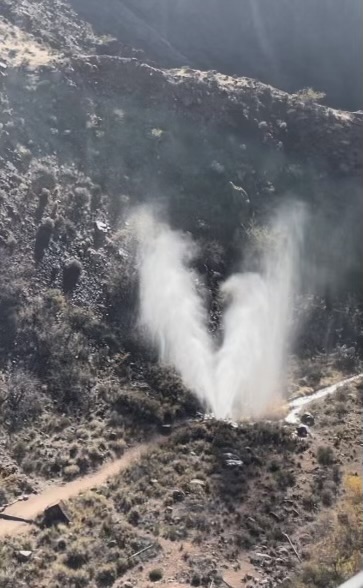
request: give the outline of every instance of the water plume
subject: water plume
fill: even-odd
[[[303,236],[304,210],[301,205],[294,205],[280,210],[271,225],[262,255],[259,273],[239,273],[231,276],[221,287],[222,294],[227,298],[227,305],[223,318],[223,326],[224,338],[216,358],[216,391],[214,411],[217,416],[239,418],[243,416],[259,417],[264,415],[281,401],[284,389],[284,375],[286,371],[287,356],[292,338],[292,315],[294,295],[297,288],[300,271],[300,255]]]
[[[175,367],[185,384],[217,418],[241,418],[262,416],[281,399],[284,386],[284,375],[288,350],[292,335],[292,315],[293,301],[299,274],[299,254],[302,241],[304,212],[301,206],[294,205],[280,210],[271,225],[259,263],[259,271],[234,273],[221,286],[221,295],[225,305],[222,321],[222,341],[218,349],[207,329],[207,313],[199,277],[189,266],[195,252],[195,245],[187,236],[170,228],[145,210],[137,215],[137,233],[139,246],[140,302],[140,323],[158,349],[161,362]]]
[[[144,210],[137,215],[136,227],[139,244],[140,301],[140,326],[144,328],[158,348],[161,362],[174,366],[181,376],[186,386],[194,392],[202,403],[210,408],[209,396],[213,387],[213,354],[212,343],[207,330],[207,316],[203,300],[198,291],[201,284],[197,274],[188,266],[195,252],[195,245],[184,234],[171,230],[166,224],[158,222],[148,211]]]

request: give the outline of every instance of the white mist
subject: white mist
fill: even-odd
[[[296,205],[280,210],[270,228],[270,239],[260,261],[258,273],[237,273],[228,278],[221,287],[221,293],[225,301],[225,309],[222,321],[223,336],[221,346],[216,350],[207,328],[207,315],[197,276],[189,267],[194,251],[193,243],[181,233],[174,231],[144,211],[137,215],[137,231],[139,246],[140,299],[140,322],[158,348],[161,362],[174,366],[187,386],[217,418],[243,418],[264,416],[282,397],[287,354],[292,335],[292,312],[294,295],[300,271],[299,255],[303,232],[304,212],[301,206]]]
[[[213,356],[212,343],[207,330],[207,316],[203,301],[197,290],[198,277],[188,266],[194,251],[194,245],[185,235],[171,230],[167,225],[159,222],[144,209],[137,217],[136,225],[139,245],[140,301],[140,324],[148,333],[152,340],[158,346],[161,362],[174,366],[181,376],[186,386],[196,394],[201,402],[211,409],[209,398],[213,387]]]
[[[292,314],[294,297],[300,272],[300,257],[304,220],[304,211],[301,206],[296,205],[280,210],[270,228],[270,237],[263,253],[259,273],[242,273],[231,276],[222,286],[222,292],[228,300],[223,319],[224,338],[216,360],[216,385],[214,407],[215,414],[222,418],[231,417],[236,419],[247,416],[256,417],[262,416],[281,401],[285,386],[284,377],[286,372],[287,356],[292,337]]]

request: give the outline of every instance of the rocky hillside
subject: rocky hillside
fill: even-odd
[[[90,21],[98,33],[111,35],[133,46],[144,50],[148,57],[167,67],[189,66],[199,69],[213,69],[229,74],[249,76],[291,92],[309,86],[327,93],[327,104],[337,107],[356,110],[362,107],[362,91],[360,71],[361,57],[361,31],[362,7],[359,0],[352,0],[348,3],[326,0],[317,3],[313,0],[304,2],[280,0],[267,4],[262,0],[230,0],[227,4],[221,0],[209,1],[207,7],[203,3],[192,0],[109,0],[105,6],[95,0],[72,0],[72,5],[80,15]]]
[[[152,204],[173,226],[190,232],[200,247],[196,264],[210,292],[211,331],[219,327],[218,283],[240,262],[248,244],[257,246],[265,234],[268,216],[284,200],[297,199],[307,204],[309,222],[299,311],[305,322],[291,367],[290,392],[309,391],[344,374],[356,371],[361,363],[361,113],[338,110],[315,102],[319,97],[313,89],[289,94],[307,84],[334,96],[328,104],[355,104],[355,89],[346,84],[330,91],[328,80],[316,85],[313,77],[292,80],[290,66],[282,67],[283,79],[252,68],[250,58],[229,57],[223,34],[217,42],[225,45],[226,53],[211,51],[209,39],[213,10],[204,36],[189,27],[191,8],[186,2],[183,29],[203,43],[205,58],[186,36],[169,38],[159,28],[160,3],[3,0],[0,7],[0,506],[31,492],[41,492],[45,485],[84,476],[107,461],[120,456],[129,445],[153,438],[156,430],[195,416],[200,407],[171,370],[162,369],[136,329],[138,286],[129,216],[138,204]],[[269,571],[243,568],[249,548],[279,560],[272,586],[287,576],[286,569],[296,564],[284,533],[294,533],[299,549],[303,544],[300,523],[311,523],[311,515],[301,514],[302,499],[295,496],[285,515],[279,502],[289,498],[301,467],[311,468],[310,458],[300,460],[308,446],[315,456],[319,443],[300,445],[292,431],[278,425],[240,428],[236,433],[223,423],[186,424],[179,437],[172,437],[165,455],[157,450],[149,464],[138,465],[113,486],[71,505],[72,515],[77,521],[77,535],[86,521],[79,519],[79,511],[87,512],[87,522],[94,519],[92,556],[89,545],[75,545],[72,527],[33,533],[30,551],[38,552],[30,566],[17,569],[17,546],[5,539],[0,564],[0,586],[105,586],[134,580],[126,577],[131,556],[148,545],[148,535],[160,536],[158,546],[147,554],[158,566],[163,549],[170,550],[172,560],[188,536],[193,557],[187,574],[181,563],[190,561],[179,554],[181,571],[175,583],[219,584],[223,564],[249,582],[249,576],[268,581]],[[227,535],[219,541],[223,526],[236,528],[248,515],[240,502],[234,510],[232,503],[243,481],[247,504],[254,504],[248,477],[233,469],[230,489],[220,485],[224,475],[221,453],[243,455],[249,473],[258,480],[261,504],[270,484],[275,497],[235,542]],[[346,466],[340,456],[322,465],[314,478],[326,477],[317,490],[306,472],[302,474],[313,512],[332,505],[345,488],[333,465]],[[221,507],[210,547],[214,562],[199,563],[203,535],[210,524],[197,514],[206,507],[210,517]],[[354,389],[350,400],[355,428],[360,406]],[[190,522],[182,505],[173,511],[173,502],[184,501],[195,512]],[[324,505],[316,493],[322,489],[331,491],[331,504]],[[102,551],[102,574],[88,563]],[[279,451],[285,452],[291,475],[282,471]],[[241,74],[282,85],[281,90]],[[273,519],[280,530],[272,537],[269,528]],[[231,33],[230,48],[235,45],[236,28]],[[341,102],[341,88],[351,98]],[[214,437],[226,437],[219,448]],[[278,459],[274,470],[264,465]],[[158,472],[166,472],[159,488]],[[136,484],[131,498],[126,500],[130,487]],[[101,536],[108,549],[102,549],[98,542]],[[187,44],[192,52],[184,59]],[[160,502],[167,487],[166,502]]]

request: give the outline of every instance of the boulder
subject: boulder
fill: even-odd
[[[181,490],[179,489],[175,489],[172,494],[172,495],[174,502],[179,502],[183,501],[185,497],[185,493]]]
[[[62,523],[64,524],[68,524],[72,521],[70,515],[67,511],[65,504],[61,501],[53,505],[52,505],[45,509],[43,517],[43,522],[45,526],[51,526]]]
[[[190,481],[190,485],[196,486],[205,487],[206,484],[205,481],[198,479],[195,478]]]
[[[302,438],[306,438],[309,434],[309,430],[307,426],[303,424],[301,425],[299,425],[296,430],[297,435]]]
[[[228,452],[223,454],[223,456],[225,459],[225,465],[229,467],[241,467],[243,466],[243,462],[238,455],[231,453]]]
[[[314,425],[315,421],[314,417],[311,413],[307,412],[305,412],[301,417],[301,422],[309,427]]]
[[[33,552],[29,550],[21,550],[16,553],[16,555],[17,559],[21,562],[27,562],[31,557]]]
[[[98,248],[104,245],[107,235],[109,232],[110,228],[107,223],[104,222],[99,220],[96,220],[94,224],[94,239],[95,247]]]

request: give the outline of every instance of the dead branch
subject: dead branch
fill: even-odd
[[[156,544],[150,544],[150,545],[135,553],[130,556],[129,555],[129,559],[131,559],[145,552],[154,546]]]
[[[301,563],[301,559],[299,555],[290,538],[287,533],[282,533],[287,539],[296,556]]]
[[[222,582],[229,588],[234,588],[232,586],[223,579],[222,578]]]

